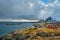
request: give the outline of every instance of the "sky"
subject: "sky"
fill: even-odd
[[[52,18],[56,20],[60,20],[60,0],[0,0],[0,19],[35,19],[40,20],[41,19],[45,19],[51,16]]]

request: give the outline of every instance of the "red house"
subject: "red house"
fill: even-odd
[[[50,24],[49,23],[48,28],[55,29],[57,27],[55,26],[54,26]]]

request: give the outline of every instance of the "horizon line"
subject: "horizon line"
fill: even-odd
[[[40,20],[32,20],[20,19],[0,19],[0,22],[38,22]]]

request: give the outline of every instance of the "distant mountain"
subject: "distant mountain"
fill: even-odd
[[[54,19],[51,17],[49,17],[45,20],[48,21],[52,21]]]

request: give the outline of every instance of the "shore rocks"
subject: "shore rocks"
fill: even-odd
[[[11,34],[4,35],[4,36],[0,38],[0,40],[54,40],[54,39],[58,40],[58,38],[54,38],[55,36],[60,36],[60,32],[59,30],[60,30],[60,29],[53,29],[43,28],[27,28],[29,29],[25,29],[21,31],[22,30],[17,30],[13,32],[9,33]],[[59,40],[60,40],[60,37],[59,38]]]

